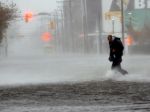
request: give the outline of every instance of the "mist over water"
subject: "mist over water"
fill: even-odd
[[[118,73],[117,74],[110,70],[111,63],[107,60],[108,55],[86,55],[88,56],[82,55],[78,56],[72,55],[69,56],[65,55],[60,55],[62,56],[56,55],[32,55],[30,53],[26,53],[31,55],[25,56],[27,55],[21,56],[10,56],[6,58],[1,58],[0,69],[1,73],[0,78],[0,85],[18,85],[31,84],[52,83],[76,83],[90,81],[99,81],[112,80],[117,81],[138,82],[150,82],[150,78],[149,75],[150,71],[149,68],[150,62],[148,61],[150,58],[149,56],[125,56],[124,59],[122,66],[125,69],[129,72],[129,74],[124,76]],[[147,61],[147,63],[144,62]]]

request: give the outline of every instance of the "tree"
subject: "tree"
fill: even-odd
[[[8,28],[9,24],[10,21],[14,19],[17,15],[17,11],[16,4],[12,3],[14,2],[8,3],[7,4],[5,3],[0,2],[0,44],[5,36],[6,29]]]

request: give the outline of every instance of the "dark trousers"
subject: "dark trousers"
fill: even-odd
[[[122,69],[121,65],[122,59],[120,56],[119,58],[115,58],[113,61],[111,68],[113,70],[115,70],[119,72],[124,75],[128,73],[126,70]]]

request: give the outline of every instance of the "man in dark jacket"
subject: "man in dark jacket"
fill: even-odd
[[[121,66],[122,59],[124,47],[120,39],[121,38],[113,37],[112,35],[108,35],[108,39],[110,50],[109,61],[113,62],[112,63],[112,67],[111,68],[112,70],[116,70],[120,72],[120,73],[124,75],[128,73],[127,71],[122,69]]]

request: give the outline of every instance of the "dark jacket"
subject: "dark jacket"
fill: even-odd
[[[114,58],[121,58],[123,54],[124,47],[120,39],[121,38],[114,37],[113,41],[110,43],[109,42],[110,48],[110,59],[111,57],[113,61]]]

